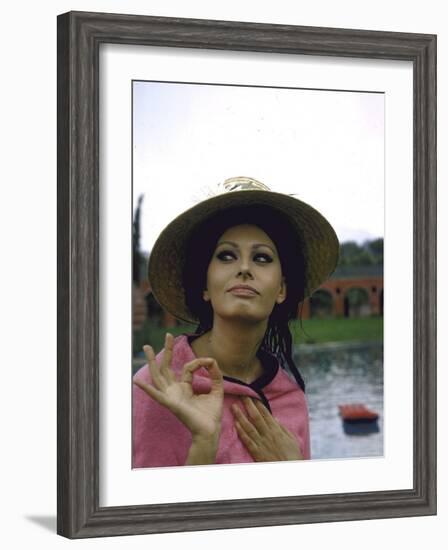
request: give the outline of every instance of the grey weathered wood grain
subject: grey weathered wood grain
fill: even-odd
[[[436,37],[432,35],[305,27],[250,23],[71,12],[58,16],[58,379],[58,534],[73,538],[247,527],[436,514]],[[99,362],[98,323],[99,259],[98,52],[101,43],[110,43],[317,55],[378,59],[408,60],[413,62],[414,83],[414,486],[412,490],[189,503],[99,508],[99,455],[98,366]]]

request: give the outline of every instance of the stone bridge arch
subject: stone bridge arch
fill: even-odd
[[[347,289],[344,294],[344,317],[367,317],[371,315],[371,307],[369,299],[369,294],[367,289],[361,286],[354,286]]]
[[[307,319],[315,315],[315,308],[313,302],[317,293],[323,291],[327,292],[331,298],[332,307],[330,316],[337,317],[343,317],[349,315],[350,308],[347,309],[347,304],[345,299],[348,291],[353,288],[359,289],[367,294],[367,300],[369,308],[369,315],[383,315],[383,276],[371,276],[369,277],[356,277],[332,278],[325,282],[313,295],[310,299],[305,300],[299,309],[299,313],[303,319]],[[321,294],[317,294],[317,301],[324,296]],[[327,301],[329,301],[328,296],[325,294]],[[364,311],[368,311],[366,307]]]
[[[333,316],[334,303],[333,305],[333,295],[329,290],[321,288],[316,291],[310,298],[310,318],[326,318]]]

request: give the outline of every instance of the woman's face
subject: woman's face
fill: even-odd
[[[210,301],[215,315],[225,318],[253,322],[267,320],[275,305],[283,302],[286,297],[286,285],[282,276],[281,264],[276,246],[267,234],[257,226],[245,224],[235,226],[225,231],[219,238],[207,271],[207,287],[203,294],[204,300]]]

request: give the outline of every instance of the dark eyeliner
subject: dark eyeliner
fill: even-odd
[[[236,256],[234,252],[230,250],[220,250],[216,255],[217,258],[222,261],[226,261],[226,256],[231,256],[233,260],[234,258],[235,260]]]
[[[261,256],[262,258],[263,256],[263,263],[272,263],[273,261],[273,259],[269,254],[265,253],[257,253],[254,255],[254,259],[257,260],[257,257]]]

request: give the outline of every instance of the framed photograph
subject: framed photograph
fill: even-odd
[[[436,514],[436,37],[432,35],[80,12],[71,12],[58,16],[58,534],[74,538],[249,527]],[[293,340],[283,369],[290,384],[303,385],[308,405],[306,428],[299,437],[299,458],[272,454],[256,455],[243,432],[244,418],[232,433],[241,450],[224,452],[222,442],[213,460],[185,461],[188,445],[177,425],[150,416],[144,433],[137,426],[135,392],[144,392],[132,382],[148,369],[148,343],[159,353],[167,331],[193,346],[205,329],[186,313],[186,284],[175,277],[183,251],[171,252],[205,204],[221,210],[227,197],[249,192],[259,200],[286,210],[304,204],[313,208],[294,212],[306,221],[294,230],[300,242],[313,242],[316,258],[331,257],[314,285],[305,277],[299,306],[289,325]],[[225,384],[257,394],[278,420],[267,388],[274,378],[260,386],[256,376],[240,383],[221,367]],[[170,432],[177,452],[167,452],[163,439]],[[169,282],[176,300],[164,299],[163,289]],[[177,230],[175,241],[166,241],[169,224]],[[304,245],[304,266],[313,265],[309,249]],[[148,273],[148,255],[157,267],[157,277]],[[281,425],[295,431],[290,411]],[[310,222],[324,224],[315,229],[305,237]],[[249,302],[247,284],[238,300]],[[335,254],[328,253],[330,233]]]

